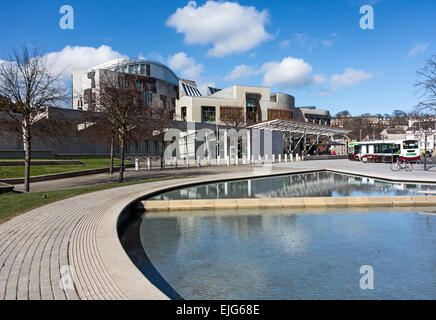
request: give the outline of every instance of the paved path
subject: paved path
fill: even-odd
[[[119,242],[116,230],[116,223],[118,215],[127,204],[142,195],[171,186],[206,181],[215,181],[220,179],[253,177],[272,173],[243,166],[232,168],[230,172],[178,180],[169,180],[129,186],[82,195],[47,205],[29,212],[0,225],[0,299],[130,299],[143,297],[161,299],[167,298],[150,284],[130,261]],[[423,179],[436,181],[436,173],[418,172],[394,174],[375,164],[364,164],[340,160],[312,161],[296,163],[277,164],[272,169],[274,173],[296,172],[306,169],[336,168],[363,174],[375,173],[390,178],[397,177],[415,179]],[[64,266],[71,266],[73,270],[74,288],[61,288],[61,273]]]
[[[403,172],[405,171],[393,172],[390,169],[389,164],[364,163],[345,160],[315,160],[299,162],[276,163],[274,166],[280,168],[285,168],[291,170],[296,170],[316,168],[329,168],[333,170],[346,170],[358,174],[364,174],[375,175],[389,179],[398,180],[419,180],[428,181],[432,179],[436,182],[436,166],[432,166],[429,171],[424,171],[421,165],[415,165],[415,169],[411,172]],[[191,177],[210,174],[215,174],[248,172],[253,170],[253,166],[243,165],[236,166],[232,166],[189,168],[169,169],[163,170],[157,169],[136,171],[132,169],[128,169],[125,173],[125,182],[158,178],[172,176],[187,176]],[[118,173],[110,174],[105,173],[94,175],[31,183],[31,191],[35,192],[71,188],[101,184],[118,182]],[[24,185],[16,185],[15,190],[20,191],[24,190]]]
[[[234,173],[229,173],[179,180],[170,180],[130,186],[87,194],[53,203],[28,212],[0,225],[0,299],[42,299],[46,300],[59,299],[123,299],[141,296],[141,293],[134,295],[125,294],[133,288],[122,288],[124,281],[115,281],[113,277],[123,279],[122,271],[126,269],[125,264],[136,269],[122,249],[116,231],[116,219],[124,206],[130,201],[155,190],[177,184],[183,184],[206,180],[227,179],[235,177]],[[74,289],[62,288],[60,284],[62,268],[70,265],[73,271]],[[101,219],[115,207],[115,217],[108,229],[101,231]],[[115,252],[119,253],[118,257],[124,266],[117,270],[109,272],[117,263],[108,263],[112,255],[117,256]],[[141,274],[133,283],[144,282],[140,287],[152,289],[152,285]],[[156,292],[150,295],[146,292],[148,298],[166,298]],[[97,241],[103,232],[109,233],[108,239]],[[239,174],[240,177],[255,176],[252,170],[245,174]],[[115,242],[115,251],[106,244],[111,241]],[[273,170],[281,173],[289,170]],[[102,259],[102,252],[106,252],[106,256]],[[129,273],[136,273],[133,269]]]
[[[221,167],[210,167],[169,169],[163,170],[157,169],[136,171],[130,168],[125,171],[125,182],[159,178],[171,176],[171,177],[178,176],[192,177],[201,175],[223,173],[246,171],[252,170],[252,168],[248,166],[225,166]],[[47,181],[35,182],[30,184],[31,191],[34,192],[63,189],[72,188],[95,185],[99,184],[114,183],[118,183],[118,173],[111,174],[104,173],[86,176],[67,178]],[[14,186],[16,191],[24,191],[24,184]]]

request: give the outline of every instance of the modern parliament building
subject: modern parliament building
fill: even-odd
[[[221,129],[235,127],[235,114],[243,120],[238,126],[249,129],[255,127],[262,130],[269,129],[273,130],[273,140],[272,153],[281,155],[284,151],[284,135],[295,133],[295,138],[298,142],[293,150],[299,151],[307,145],[313,144],[312,140],[323,136],[327,139],[331,138],[338,133],[333,130],[322,130],[330,126],[330,115],[328,111],[316,109],[315,107],[303,107],[299,108],[295,106],[295,99],[292,95],[284,93],[271,93],[269,87],[236,85],[222,89],[208,87],[207,92],[203,93],[199,90],[195,81],[180,78],[168,67],[161,63],[149,60],[135,60],[118,59],[87,69],[73,69],[72,75],[73,93],[73,110],[87,110],[89,106],[95,99],[104,74],[120,72],[135,75],[143,107],[148,108],[156,105],[169,109],[169,114],[173,121],[175,127],[187,132],[186,138],[195,135],[195,131],[204,128],[208,128],[216,132]],[[131,154],[159,154],[160,148],[164,147],[152,139],[145,139],[127,146],[127,152]],[[195,157],[196,143],[190,146],[186,141],[181,143],[184,147],[183,156]],[[303,131],[294,129],[303,123],[310,124],[312,129],[308,129],[307,124]],[[195,130],[188,133],[188,124],[195,124]],[[307,132],[307,136],[302,139],[302,131]],[[224,154],[229,154],[227,149]]]

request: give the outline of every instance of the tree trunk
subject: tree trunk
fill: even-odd
[[[23,131],[23,144],[25,155],[24,164],[25,162],[24,182],[24,186],[25,192],[29,192],[30,190],[30,165],[31,157],[30,152],[31,148],[30,127],[30,122],[27,118],[24,123],[24,125],[22,129]]]
[[[115,142],[114,135],[112,132],[111,137],[110,154],[110,174],[113,174],[114,160],[114,146]]]
[[[426,161],[427,144],[427,135],[425,132],[424,147],[424,171],[426,171],[427,170]]]
[[[119,179],[119,183],[123,183],[124,175],[124,167],[125,149],[125,139],[124,134],[120,134],[120,164]]]
[[[165,167],[165,157],[164,159],[165,153],[165,145],[163,141],[161,141],[161,146],[160,144],[161,150],[160,154],[161,162],[161,169],[162,171]]]

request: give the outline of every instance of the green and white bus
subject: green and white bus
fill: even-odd
[[[349,142],[349,150],[348,159],[353,160],[367,162],[394,162],[398,159],[401,161],[420,161],[420,152],[419,145],[417,140],[385,140],[381,141],[369,141]]]

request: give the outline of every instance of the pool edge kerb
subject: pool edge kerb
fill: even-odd
[[[155,299],[160,300],[165,300],[169,299],[166,295],[151,283],[132,262],[122,246],[118,236],[117,225],[118,219],[124,210],[132,203],[143,199],[149,195],[175,188],[191,186],[211,182],[217,182],[217,176],[213,176],[187,178],[186,180],[168,180],[161,186],[152,187],[150,190],[138,192],[118,202],[112,206],[104,213],[99,222],[96,233],[96,239],[99,252],[105,266],[116,285],[121,289],[128,299],[137,300]],[[246,179],[256,177],[256,178],[292,174],[326,171],[356,175],[355,173],[324,168],[326,169],[306,170],[278,170],[272,174],[258,175],[251,173],[245,173],[238,175],[233,174],[228,174],[230,180]],[[415,205],[420,201],[413,199]],[[373,177],[377,179],[384,179],[380,177]],[[222,182],[224,178],[218,180]],[[147,187],[146,182],[143,186]],[[332,205],[330,202],[327,206]]]

